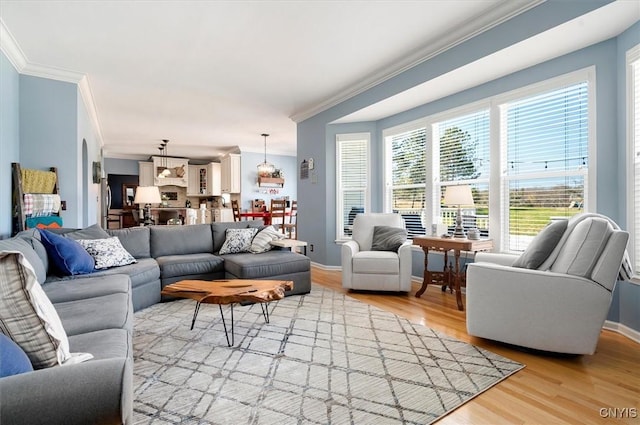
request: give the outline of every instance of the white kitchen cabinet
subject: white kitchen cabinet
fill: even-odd
[[[238,154],[226,154],[221,161],[221,193],[241,193],[241,156]]]
[[[212,162],[208,164],[198,165],[189,165],[189,180],[187,188],[187,196],[221,196],[221,164]]]
[[[154,169],[153,162],[149,162],[139,161],[139,186],[154,186],[154,182],[153,169]]]
[[[188,160],[184,158],[176,158],[157,156],[153,156],[153,172],[154,182],[156,186],[161,186],[172,185],[184,187],[188,187],[189,172]],[[161,173],[165,170],[167,170],[166,174]]]

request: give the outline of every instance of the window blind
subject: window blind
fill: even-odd
[[[490,165],[490,113],[489,108],[450,119],[437,123],[439,162],[440,200],[444,197],[445,186],[463,183],[471,185],[474,202],[474,207],[463,210],[463,220],[468,227],[478,227],[484,236],[488,236],[488,214],[489,206],[488,201]],[[442,223],[450,226],[454,225],[457,209],[440,205],[440,216]]]
[[[390,191],[391,210],[402,215],[405,221],[409,236],[425,233],[422,222],[425,206],[426,160],[426,127],[421,127],[394,135],[388,137],[391,167],[390,180],[387,184]]]
[[[631,137],[633,137],[632,145],[633,157],[633,199],[632,201],[634,206],[633,213],[633,233],[632,238],[634,258],[633,259],[633,269],[636,276],[640,276],[640,59],[633,61],[631,67],[632,71],[631,82],[633,86],[631,91],[632,97],[631,106],[633,110],[631,115],[632,127]]]
[[[502,232],[509,237],[505,242],[509,250],[519,251],[524,250],[532,238],[551,220],[558,217],[568,217],[583,211],[586,194],[588,158],[588,85],[586,81],[516,101],[504,105],[506,124],[506,178],[503,215],[506,227]]]
[[[338,188],[337,192],[339,197],[338,202],[339,211],[338,220],[338,237],[351,236],[351,231],[350,227],[356,212],[365,212],[366,198],[368,180],[368,140],[338,140]]]

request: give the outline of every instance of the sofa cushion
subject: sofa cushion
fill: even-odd
[[[250,248],[250,252],[256,254],[265,252],[269,251],[274,247],[269,243],[275,240],[284,239],[285,235],[282,233],[277,231],[274,227],[270,225],[258,231],[251,242]]]
[[[213,253],[213,239],[210,225],[206,224],[197,224],[199,225],[177,226],[150,226],[150,238],[151,256],[154,258],[171,255],[201,253],[206,252]]]
[[[30,244],[42,262],[44,266],[45,271],[48,271],[49,267],[48,255],[44,246],[41,241],[41,237],[39,229],[29,229],[24,231],[19,232],[16,236],[16,238],[20,238],[24,240]]]
[[[26,353],[35,369],[45,368],[65,363],[72,363],[88,359],[88,356],[72,356],[69,350],[68,338],[57,312],[37,281],[32,267],[21,253],[5,253],[0,253],[0,330],[18,344]]]
[[[11,376],[27,372],[33,371],[33,368],[29,359],[25,352],[15,342],[5,335],[0,333],[0,377]]]
[[[292,252],[288,250],[272,250],[261,254],[251,254],[247,253],[239,254],[231,254],[225,255],[224,260],[225,270],[240,279],[255,279],[301,272],[308,272],[310,269],[310,259],[303,255]]]
[[[400,266],[399,257],[396,252],[384,251],[360,251],[353,256],[352,261],[352,267],[353,273],[364,274],[399,274]]]
[[[44,282],[46,278],[47,268],[29,242],[22,238],[10,238],[12,239],[0,240],[0,251],[18,251],[22,253],[33,268],[38,282]]]
[[[250,251],[252,241],[257,232],[257,228],[247,228],[243,229],[226,229],[226,239],[219,251],[219,255],[238,253],[245,253]]]
[[[562,237],[567,228],[568,220],[563,219],[553,221],[546,225],[531,241],[524,251],[515,261],[511,266],[515,267],[533,269],[538,269],[552,252]]]
[[[151,258],[150,243],[150,228],[146,226],[144,227],[135,227],[120,229],[107,230],[107,233],[113,236],[117,236],[125,249],[135,258]]]
[[[49,257],[55,268],[56,272],[65,275],[87,274],[93,272],[95,263],[93,259],[81,245],[77,241],[54,234],[46,230],[41,230],[41,238]]]
[[[132,356],[132,349],[129,331],[122,329],[105,329],[92,332],[83,333],[69,337],[69,342],[72,350],[77,351],[89,352],[93,355],[95,360],[114,358],[124,358]]]
[[[75,279],[63,279],[46,283],[43,287],[43,289],[52,303],[59,303],[103,296],[118,293],[128,293],[131,289],[131,282],[129,276],[122,274],[114,274],[107,276],[100,276],[96,274],[89,277],[82,277]]]
[[[65,302],[55,304],[55,308],[59,315],[68,336],[105,329],[123,329],[132,330],[133,317],[130,293],[116,293],[97,297]]]
[[[103,239],[83,239],[77,240],[80,244],[93,258],[95,262],[95,269],[107,269],[113,267],[128,265],[136,262],[135,258],[123,247],[119,239],[116,236]]]
[[[186,276],[198,274],[203,274],[215,272],[220,272],[224,271],[224,261],[222,258],[209,253],[201,253],[199,254],[176,255],[160,257],[156,259],[160,267],[160,275],[162,279],[180,276]]]
[[[88,227],[81,229],[73,229],[69,231],[60,231],[65,237],[76,240],[81,239],[101,239],[110,237],[110,235],[97,224],[95,224]]]
[[[586,219],[577,224],[568,236],[557,257],[550,269],[553,272],[561,273],[585,277],[590,277],[593,269],[613,230],[607,219],[595,218]]]
[[[218,254],[220,250],[226,239],[226,229],[256,228],[257,230],[263,226],[263,220],[249,220],[247,221],[229,222],[219,223],[215,223],[211,224],[211,226],[213,237],[213,249],[211,252]]]
[[[131,284],[132,288],[135,288],[146,283],[160,278],[160,269],[155,259],[151,258],[142,258],[137,260],[137,263],[119,267],[115,267],[110,269],[96,271],[90,275],[91,277],[102,276],[108,276],[118,274],[124,274],[129,276],[131,280]],[[49,275],[46,282],[47,285],[52,282],[80,279],[84,279],[88,275],[64,276],[65,277]]]
[[[371,249],[373,251],[390,251],[397,252],[402,244],[407,241],[407,233],[406,229],[388,226],[374,226]]]

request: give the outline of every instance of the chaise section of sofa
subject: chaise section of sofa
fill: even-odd
[[[132,345],[133,317],[131,281],[127,275],[115,274],[110,276],[88,277],[58,281],[41,286],[52,303],[68,336],[71,352],[92,353],[93,358],[83,363],[51,367],[0,378],[0,424],[80,424],[97,423],[114,424],[131,423],[133,411],[133,349]],[[23,234],[19,237],[0,241],[0,251],[21,251],[35,270],[38,281],[44,280],[43,273],[47,268],[36,252],[39,241],[32,239],[33,234]]]

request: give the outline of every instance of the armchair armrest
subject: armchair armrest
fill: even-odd
[[[502,253],[479,252],[476,253],[474,261],[476,262],[486,262],[490,263],[503,265],[507,266],[511,266],[519,256],[518,255]]]
[[[344,288],[352,288],[352,282],[351,284],[352,274],[352,259],[354,255],[360,251],[359,244],[355,241],[351,240],[344,243],[341,248],[342,277],[342,283]]]

